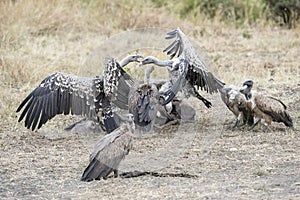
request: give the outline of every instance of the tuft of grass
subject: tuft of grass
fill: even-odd
[[[254,175],[259,177],[267,175],[267,172],[263,170],[259,169],[258,169],[254,171],[253,174]]]

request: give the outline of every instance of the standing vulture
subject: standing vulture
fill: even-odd
[[[50,75],[43,80],[38,87],[33,90],[21,103],[17,109],[17,112],[23,110],[18,120],[20,122],[25,118],[25,126],[29,129],[35,130],[41,128],[41,126],[58,114],[65,114],[80,115],[98,122],[98,113],[101,112],[105,128],[109,133],[117,127],[115,120],[112,120],[113,116],[111,101],[118,106],[126,109],[128,106],[128,96],[132,81],[129,75],[121,68],[130,62],[138,62],[138,60],[141,56],[134,55],[132,56],[128,56],[121,61],[122,66],[114,59],[110,57],[105,58],[104,71],[104,76],[97,76],[93,78],[87,77],[81,77],[60,72]]]
[[[264,130],[266,130],[270,125],[272,121],[277,122],[281,122],[285,124],[285,126],[289,127],[293,127],[293,123],[292,119],[288,113],[286,112],[287,107],[282,101],[274,97],[260,93],[252,92],[252,97],[247,102],[247,107],[253,111],[255,117],[258,118],[257,122],[253,124],[254,125],[250,128],[254,128],[263,118],[264,122],[261,123],[264,125]]]
[[[120,163],[125,157],[129,152],[132,146],[132,141],[134,130],[135,128],[131,113],[130,115],[129,123],[124,123],[118,128],[106,135],[97,142],[91,155],[90,156],[90,162],[86,169],[85,169],[80,181],[86,181],[99,180],[102,178],[106,179],[111,172],[114,172],[114,177],[118,177],[118,167]]]
[[[247,107],[247,96],[251,96],[251,88],[249,91],[249,81],[245,81],[247,82],[244,82],[243,87],[235,86],[231,86],[224,88],[220,90],[222,100],[231,112],[235,115],[236,119],[236,121],[233,127],[234,128],[240,125],[241,120],[243,122],[242,126],[243,125],[247,123],[250,127],[254,122],[254,118],[252,110]],[[253,81],[252,83],[251,87],[252,89]]]
[[[168,68],[169,74],[168,91],[165,91],[165,100],[164,104],[169,103],[176,95],[179,90],[183,91],[184,94],[187,98],[191,95],[199,99],[209,108],[211,107],[211,103],[200,95],[197,90],[200,88],[211,94],[219,91],[224,85],[224,83],[215,77],[206,67],[197,54],[187,36],[178,28],[168,33],[167,34],[166,39],[171,39],[175,38],[175,41],[170,44],[164,51],[170,56],[170,60],[162,61],[152,56],[147,57],[140,63],[143,65],[150,64],[152,63],[159,66]]]

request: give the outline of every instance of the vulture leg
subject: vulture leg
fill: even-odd
[[[235,128],[244,126],[246,123],[244,119],[242,125],[241,122],[242,117],[243,119],[243,114],[241,111],[237,117],[236,122],[233,127],[233,130]]]
[[[264,119],[264,122],[262,123],[263,127],[263,132],[265,132],[272,131],[272,130],[269,126],[271,123],[271,121],[267,119]]]
[[[202,101],[208,109],[209,108],[212,106],[212,103],[207,100],[199,94],[195,87],[193,87],[195,97]]]
[[[113,170],[114,174],[114,178],[117,178],[119,176],[118,169],[115,169]]]
[[[237,126],[238,128],[239,120],[238,118],[237,118],[235,123],[232,128],[233,129],[235,129]]]
[[[257,120],[249,129],[249,131],[254,129],[255,126],[257,126],[257,124],[261,122],[261,119]]]

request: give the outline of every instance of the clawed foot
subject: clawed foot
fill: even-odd
[[[162,125],[158,125],[156,124],[153,126],[158,129],[162,129],[168,126],[173,125],[179,124],[179,120],[177,119],[170,121]]]
[[[207,108],[211,108],[212,107],[212,103],[205,99],[202,100],[205,105]]]

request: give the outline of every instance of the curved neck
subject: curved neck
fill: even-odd
[[[149,84],[150,80],[150,74],[153,72],[154,68],[153,66],[149,66],[146,70],[145,72],[144,79],[144,83],[145,83]]]
[[[154,60],[154,64],[158,66],[164,67],[169,66],[167,67],[172,67],[172,65],[174,61],[172,60],[168,60],[162,61],[156,58]]]
[[[122,68],[126,66],[128,63],[133,62],[130,60],[131,56],[126,56],[126,57],[119,62],[119,63]]]

